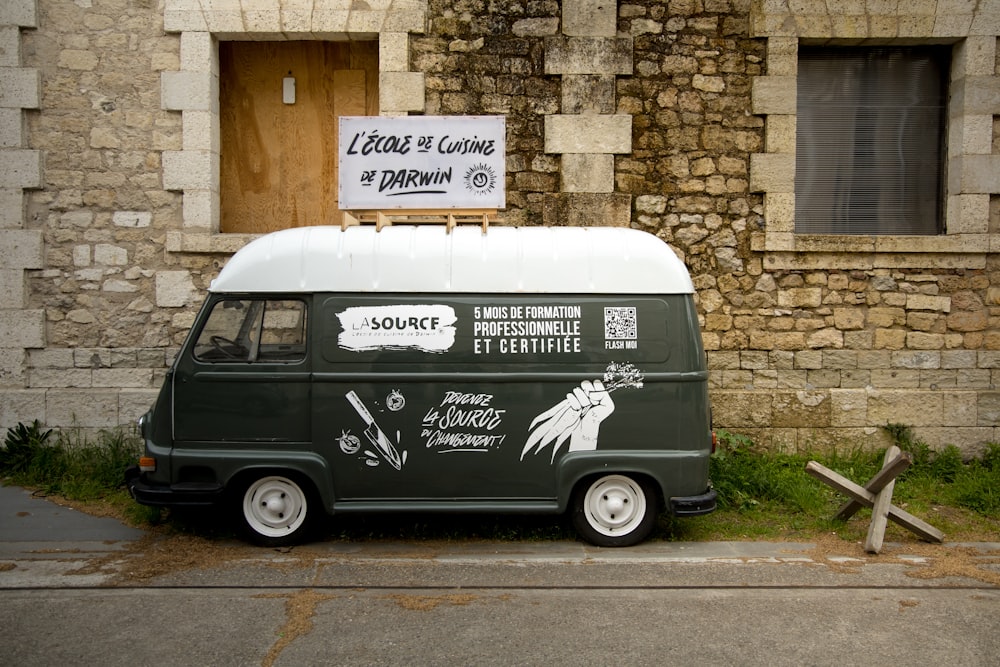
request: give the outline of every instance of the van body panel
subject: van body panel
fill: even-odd
[[[607,474],[650,480],[666,507],[697,515],[715,508],[707,473],[712,444],[708,378],[690,277],[670,248],[651,235],[619,229],[469,229],[388,228],[384,229],[301,228],[264,236],[237,253],[220,273],[171,369],[155,406],[142,423],[148,456],[156,459],[155,470],[129,472],[129,488],[139,502],[166,505],[216,502],[267,474],[285,478],[260,489],[261,513],[251,523],[267,523],[281,497],[300,484],[330,513],[371,511],[562,512],[572,505],[580,488]]]

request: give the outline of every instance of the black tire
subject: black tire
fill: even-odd
[[[261,546],[276,547],[302,543],[309,534],[319,507],[311,488],[307,483],[287,475],[270,473],[249,479],[242,487],[234,499],[234,509],[243,535],[250,541]]]
[[[648,537],[655,526],[659,511],[658,495],[654,486],[647,478],[625,474],[610,474],[585,480],[577,488],[574,494],[572,506],[572,522],[579,535],[587,542],[602,547],[623,547],[637,544]]]

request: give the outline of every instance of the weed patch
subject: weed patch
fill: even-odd
[[[714,514],[682,522],[688,524],[681,539],[705,539],[786,538],[818,533],[838,532],[846,536],[863,535],[871,514],[863,509],[858,518],[846,523],[831,520],[845,498],[803,472],[807,461],[814,460],[859,484],[871,478],[882,466],[884,451],[855,451],[822,453],[784,454],[761,450],[747,437],[720,430],[718,448],[711,460],[711,476],[719,497],[719,510]],[[981,459],[964,461],[959,450],[952,446],[936,452],[915,437],[906,425],[890,424],[884,428],[900,448],[913,454],[913,465],[898,477],[893,500],[946,532],[950,539],[992,539],[1000,525],[1000,445],[990,444]]]
[[[89,502],[101,500],[110,501],[123,507],[128,496],[124,489],[123,474],[126,467],[134,463],[141,451],[141,442],[137,436],[122,429],[102,431],[92,441],[76,430],[57,432],[43,429],[37,420],[30,425],[20,424],[8,430],[3,445],[0,449],[0,475],[6,482],[35,489],[45,495],[59,496],[72,501]]]

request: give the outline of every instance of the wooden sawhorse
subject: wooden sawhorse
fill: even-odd
[[[846,521],[863,507],[872,508],[872,519],[865,544],[865,552],[878,554],[882,547],[887,520],[891,520],[929,542],[942,543],[944,536],[942,532],[892,504],[892,495],[896,477],[912,464],[912,456],[893,445],[886,452],[881,470],[863,487],[834,472],[814,461],[810,461],[806,467],[806,472],[851,498],[839,510],[834,518]]]

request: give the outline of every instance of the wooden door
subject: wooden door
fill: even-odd
[[[303,41],[295,42],[220,42],[221,232],[261,233],[299,226],[340,223],[337,195],[338,143],[338,117],[344,115],[378,115],[378,42],[337,42]],[[283,78],[295,78],[295,101],[290,105],[283,101]]]

